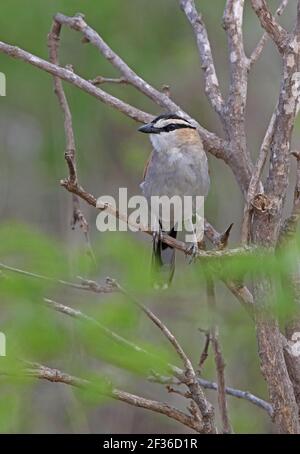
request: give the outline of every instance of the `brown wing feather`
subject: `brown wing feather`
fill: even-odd
[[[143,173],[143,181],[145,178],[147,173],[148,167],[150,163],[152,158],[153,152],[152,152],[149,157],[145,165]]]

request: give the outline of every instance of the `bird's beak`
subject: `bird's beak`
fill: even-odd
[[[150,123],[144,125],[139,128],[138,127],[138,131],[145,133],[154,133],[155,129],[154,125]]]

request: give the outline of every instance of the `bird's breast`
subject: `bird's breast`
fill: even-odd
[[[195,149],[184,149],[174,148],[167,151],[153,152],[152,158],[149,164],[142,187],[145,197],[149,198],[152,196],[166,196],[171,197],[175,195],[183,196],[187,195],[194,196],[206,196],[209,188],[209,178],[207,160],[204,150]]]

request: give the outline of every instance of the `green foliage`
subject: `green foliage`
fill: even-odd
[[[249,282],[266,277],[276,282],[276,291],[271,302],[282,323],[293,315],[294,309],[292,294],[287,278],[297,265],[299,252],[299,241],[275,256],[264,251],[252,256],[204,260],[189,266],[181,254],[177,254],[177,268],[173,285],[167,292],[158,293],[151,290],[149,281],[151,239],[144,241],[141,234],[95,232],[93,217],[90,222],[93,247],[97,263],[92,262],[83,240],[74,241],[68,233],[69,221],[65,211],[70,196],[63,193],[57,182],[67,174],[63,155],[65,144],[61,115],[54,95],[50,76],[28,65],[0,55],[1,72],[7,75],[7,96],[1,99],[1,124],[8,117],[9,123],[1,129],[0,200],[0,215],[28,220],[28,226],[13,222],[0,224],[0,262],[46,276],[78,282],[77,276],[102,281],[107,275],[117,279],[132,295],[150,307],[172,329],[196,365],[204,338],[197,328],[207,328],[209,323],[206,298],[205,277],[212,273],[216,281],[227,279]],[[107,401],[103,396],[122,374],[124,387],[130,386],[132,379],[146,376],[152,368],[164,374],[167,362],[178,364],[178,359],[170,346],[160,333],[132,303],[130,299],[119,294],[99,295],[70,289],[53,282],[19,274],[0,268],[0,330],[6,334],[8,356],[0,360],[0,432],[32,431],[31,416],[24,422],[25,406],[33,412],[31,392],[35,380],[22,377],[17,358],[43,362],[91,380],[90,388],[76,390],[75,394],[87,404],[97,405]],[[11,0],[1,4],[0,24],[2,39],[47,59],[46,37],[51,25],[52,15],[59,11],[68,15],[83,11],[87,20],[134,69],[159,89],[165,83],[170,85],[173,98],[210,130],[218,132],[218,125],[206,102],[199,78],[201,70],[192,32],[174,0],[100,0],[52,0],[47,2],[39,0]],[[72,111],[78,154],[77,160],[81,183],[98,196],[120,186],[128,186],[130,195],[138,193],[144,162],[151,149],[144,136],[138,134],[136,124],[82,92],[64,83]],[[226,363],[226,379],[230,385],[248,389],[262,396],[267,396],[259,371],[254,332],[245,312],[220,285],[217,289],[218,314]],[[278,92],[278,61],[267,66],[272,78],[265,83],[263,70],[254,71],[249,84],[249,98],[253,100],[248,113],[248,132],[251,151],[259,148],[257,141],[264,133],[263,120],[269,119],[273,103],[273,94]],[[112,77],[117,74],[92,45],[81,45],[79,33],[63,29],[60,53],[61,64],[73,63],[76,72],[89,79],[99,74]],[[213,190],[207,211],[222,226],[237,219],[239,206],[233,198],[224,196],[222,189],[227,187],[227,193],[235,192],[235,186],[226,175],[227,170],[216,160],[211,162]],[[207,25],[222,87],[227,81],[224,33],[220,25],[224,2],[201,2],[201,10]],[[145,349],[149,354],[140,353],[113,340],[96,324],[88,324],[55,312],[43,304],[44,296],[80,310],[95,319],[103,326]],[[239,404],[231,397],[232,419],[236,432],[259,431],[263,425],[268,429],[266,419],[247,403]],[[107,90],[128,102],[154,113],[159,113],[159,109],[129,86],[104,86]],[[247,55],[254,48],[262,32],[254,33],[257,18],[248,10],[245,16]],[[204,375],[216,380],[213,362],[210,358],[205,364]],[[54,394],[55,385],[44,383],[40,385]],[[262,125],[258,135],[251,130],[258,122]],[[34,420],[43,419],[48,430],[46,416],[39,413]],[[37,230],[35,225],[42,225],[47,234]],[[63,237],[66,245],[56,240],[57,235]],[[13,145],[19,138],[19,149]],[[8,375],[1,375],[3,369]]]
[[[85,246],[72,252],[72,277],[68,268],[67,251],[56,241],[28,226],[11,223],[0,226],[0,237],[4,239],[0,246],[0,261],[28,271],[48,276],[49,280],[14,272],[8,269],[1,269],[0,288],[3,303],[1,309],[3,321],[0,328],[7,336],[7,357],[1,360],[0,367],[7,375],[2,376],[10,390],[1,402],[0,412],[3,416],[1,431],[12,431],[22,423],[18,415],[23,404],[22,393],[34,384],[33,379],[24,378],[17,357],[48,364],[75,351],[81,352],[68,371],[90,381],[90,386],[78,389],[75,393],[83,403],[94,406],[105,402],[114,384],[114,378],[102,364],[106,364],[144,378],[154,371],[163,375],[168,375],[168,363],[178,364],[173,350],[162,336],[158,338],[157,328],[153,326],[152,342],[143,327],[149,322],[135,304],[134,297],[144,301],[155,296],[149,286],[148,253],[136,237],[127,233],[99,233],[93,244],[98,269],[87,254]],[[161,296],[170,298],[176,306],[176,300],[181,301],[180,292],[185,292],[184,299],[204,294],[206,277],[213,275],[216,281],[220,279],[235,281],[268,278],[276,283],[276,291],[270,302],[282,322],[293,315],[293,293],[287,279],[297,264],[299,237],[296,241],[274,254],[270,251],[261,250],[250,255],[221,258],[204,259],[191,266],[178,262],[178,276],[168,293]],[[117,292],[106,296],[75,291],[67,288],[62,293],[62,286],[54,281],[59,278],[75,282],[78,273],[95,280],[98,275],[110,270],[120,283],[126,282],[127,296]],[[230,318],[227,312],[227,324],[223,331],[223,345],[233,353],[237,344],[235,339],[239,338],[238,347],[247,350],[250,339],[255,334],[250,331],[246,335],[245,326],[240,325],[241,314],[235,310]],[[58,301],[71,306],[80,304],[79,308],[91,318],[87,321],[81,320],[68,320],[67,324],[64,316],[53,311],[43,303],[43,297],[57,295]],[[184,311],[189,329],[196,332],[198,327],[205,328],[211,323],[204,296],[197,312],[192,317],[189,308]],[[196,346],[189,343],[186,347],[192,355],[199,355],[201,343],[200,336]],[[247,368],[256,357],[251,355],[245,363],[239,362],[239,367]],[[208,375],[214,371],[213,363],[209,360],[205,366]],[[247,418],[240,422],[240,431],[246,430]],[[181,321],[174,329],[178,332],[185,322]],[[235,336],[226,337],[226,328],[229,332],[235,332]],[[69,329],[76,332],[75,341]],[[167,325],[173,325],[168,316]],[[88,363],[96,361],[91,369]]]

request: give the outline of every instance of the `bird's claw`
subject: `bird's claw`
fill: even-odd
[[[190,264],[196,261],[196,260],[198,253],[199,250],[198,245],[197,243],[193,243],[187,248],[186,252],[186,256],[188,257],[189,264]]]

